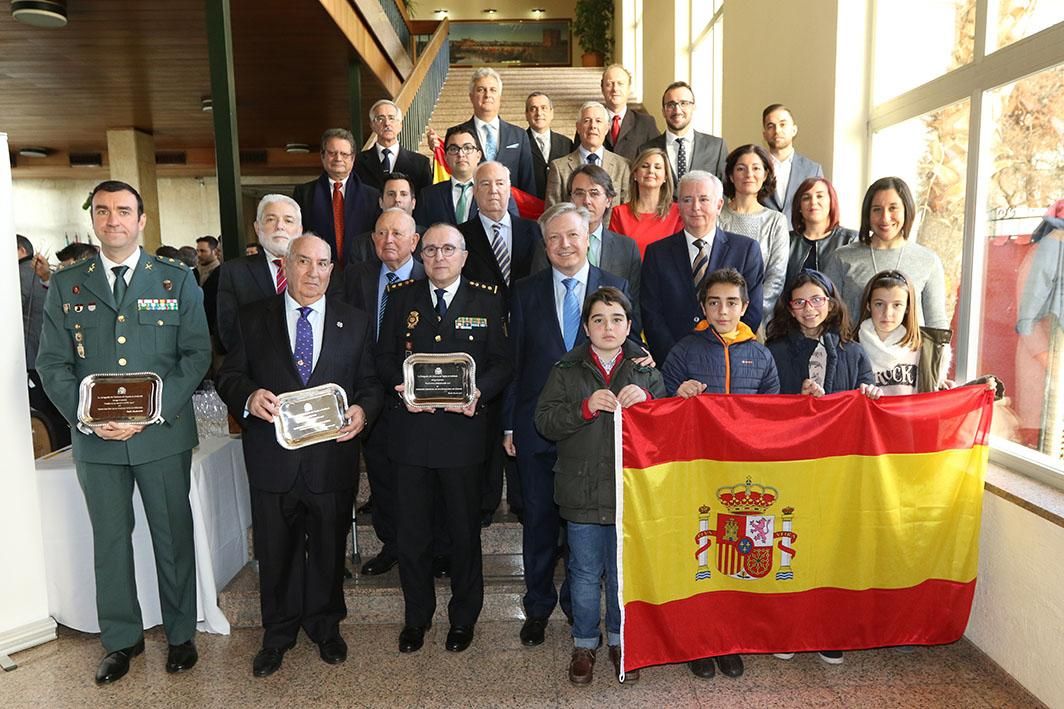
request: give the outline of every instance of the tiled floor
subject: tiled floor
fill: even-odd
[[[565,677],[570,648],[565,621],[551,623],[546,644],[536,648],[522,648],[518,639],[519,621],[479,623],[473,646],[463,654],[448,653],[442,647],[447,627],[432,627],[423,650],[410,656],[397,652],[398,625],[345,625],[342,630],[352,650],[345,665],[328,666],[317,657],[317,648],[304,638],[286,657],[281,671],[266,679],[253,678],[249,669],[261,637],[257,630],[237,630],[229,637],[199,634],[200,664],[186,675],[170,676],[164,672],[166,641],[160,629],[148,632],[146,653],[133,661],[130,675],[111,687],[97,688],[91,679],[101,652],[97,637],[60,628],[59,640],[15,655],[19,669],[0,675],[0,707],[163,706],[218,707],[336,707],[359,706],[402,707],[616,706],[621,707],[914,707],[1029,707],[1042,705],[967,641],[903,654],[888,650],[847,653],[843,666],[828,666],[812,655],[799,655],[787,663],[768,656],[746,656],[746,675],[736,680],[719,676],[709,681],[694,678],[682,664],[644,669],[638,683],[620,685],[610,675],[606,651],[600,651],[597,675],[590,687],[573,687]]]

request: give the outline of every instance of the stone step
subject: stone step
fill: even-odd
[[[520,553],[522,545],[522,526],[514,514],[505,511],[505,504],[494,516],[492,525],[481,530],[482,555]],[[362,561],[366,561],[380,552],[382,544],[375,534],[369,515],[362,513],[356,516],[357,522],[358,548]],[[352,538],[349,533],[346,553],[350,558],[352,549]]]
[[[345,623],[393,624],[403,622],[404,606],[397,567],[382,575],[371,577],[360,575],[347,563],[354,576],[343,585],[348,614]],[[484,554],[483,559],[485,596],[480,621],[523,619],[522,600],[525,590],[522,574],[523,566],[520,554]],[[250,561],[220,593],[218,599],[219,606],[233,628],[253,628],[261,625],[257,564]],[[433,622],[446,624],[448,602],[450,598],[449,579],[436,580],[437,606]],[[563,570],[560,562],[556,571],[556,582],[560,584],[563,577]],[[560,609],[556,608],[554,618],[565,618]]]

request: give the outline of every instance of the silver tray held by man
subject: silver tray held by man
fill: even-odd
[[[80,422],[91,428],[100,427],[109,422],[140,425],[151,425],[161,420],[162,378],[152,371],[132,373],[90,374],[80,382],[77,414]]]
[[[465,352],[439,354],[425,353],[412,354],[403,361],[404,386],[403,398],[406,404],[413,408],[432,408],[465,407],[473,403],[476,397],[475,370],[475,360]]]
[[[291,450],[336,439],[341,435],[340,430],[347,422],[344,414],[348,407],[345,389],[336,384],[329,383],[315,387],[278,394],[279,408],[274,420],[277,443],[285,448]]]

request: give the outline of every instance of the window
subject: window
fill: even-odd
[[[880,0],[876,4],[875,21],[873,71],[873,99],[877,102],[889,99],[971,61],[974,50],[975,17],[975,0]]]
[[[987,51],[991,52],[1034,34],[1064,20],[1064,5],[1058,0],[1028,0],[1024,3],[1013,0],[988,0],[988,10],[989,30],[987,34]]]

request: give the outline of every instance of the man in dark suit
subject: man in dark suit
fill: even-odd
[[[217,334],[225,352],[235,345],[238,310],[245,305],[284,292],[286,281],[284,258],[287,254],[289,242],[303,233],[300,206],[289,196],[277,194],[267,194],[259,201],[254,229],[261,248],[259,253],[224,262],[218,269],[217,316]]]
[[[641,291],[641,307],[645,337],[656,362],[663,362],[676,341],[690,333],[703,316],[697,297],[698,287],[707,274],[725,267],[733,267],[742,274],[748,285],[750,305],[741,319],[756,332],[762,320],[761,300],[764,276],[764,268],[759,246],[753,239],[724,231],[717,226],[717,219],[723,205],[722,184],[713,174],[693,170],[680,179],[678,203],[685,230],[648,245],[643,261]]]
[[[510,193],[510,176],[506,167],[497,162],[486,162],[477,167],[474,179],[474,193],[478,211],[477,215],[458,227],[466,241],[468,254],[462,274],[468,279],[496,286],[507,301],[509,286],[530,273],[536,252],[542,245],[540,230],[536,222],[518,217],[507,210]]]
[[[535,195],[543,200],[545,194],[548,170],[550,162],[571,153],[574,147],[572,140],[550,129],[554,113],[553,104],[549,96],[544,93],[537,91],[530,94],[526,100],[525,115],[529,126],[527,130],[533,159],[536,186]]]
[[[590,101],[582,105],[576,125],[578,140],[577,148],[569,154],[551,163],[547,181],[545,204],[549,206],[567,199],[566,186],[571,175],[579,165],[590,164],[599,165],[608,173],[616,188],[617,194],[611,202],[611,208],[627,201],[630,170],[627,159],[606,149],[603,142],[608,132],[608,113],[606,108],[598,102]]]
[[[510,332],[514,355],[514,379],[506,393],[503,418],[505,431],[504,446],[511,457],[516,455],[523,502],[523,556],[526,591],[523,601],[526,619],[520,632],[521,643],[529,647],[543,643],[546,623],[560,597],[553,582],[561,517],[554,502],[554,466],[557,456],[556,445],[538,434],[534,422],[534,410],[551,368],[564,354],[586,337],[579,323],[583,300],[601,286],[613,286],[628,294],[627,282],[592,265],[587,260],[590,215],[585,208],[562,202],[548,209],[540,218],[550,268],[539,271],[515,285],[511,304]],[[563,588],[562,607],[568,615],[571,611]]]
[[[606,149],[620,155],[627,161],[634,160],[641,146],[655,137],[658,133],[655,119],[648,114],[627,108],[631,87],[631,75],[621,64],[615,64],[606,68],[601,78],[601,89],[605,106],[608,112],[607,134],[604,143]]]
[[[419,239],[413,219],[402,209],[394,207],[385,210],[379,218],[372,239],[375,250],[375,259],[348,266],[344,275],[343,300],[370,315],[374,322],[374,335],[378,336],[388,297],[387,285],[413,279],[422,279],[425,275],[424,267],[413,255]],[[371,508],[374,531],[382,543],[381,551],[363,565],[362,575],[381,575],[394,567],[398,561],[396,522],[398,489],[394,466],[390,461],[387,451],[389,432],[387,420],[383,416],[369,427],[364,454],[373,503]]]
[[[417,203],[414,192],[414,186],[412,180],[408,175],[398,172],[393,172],[386,175],[379,201],[379,206],[382,212],[392,209],[399,209],[407,214],[412,215]],[[347,249],[349,257],[348,265],[367,261],[379,265],[376,249],[373,237],[376,232],[376,228],[372,231],[358,235],[351,248]],[[417,225],[415,230],[419,234],[425,230],[421,225]]]
[[[191,397],[209,367],[211,353],[201,291],[193,271],[173,259],[147,255],[138,245],[146,220],[142,197],[125,182],[107,181],[97,185],[90,196],[93,229],[101,245],[100,254],[52,274],[47,297],[36,368],[48,396],[72,427],[73,458],[92,528],[97,608],[105,654],[96,671],[96,684],[112,683],[127,674],[131,658],[144,652],[144,627],[137,596],[132,539],[133,526],[132,499],[134,484],[139,488],[152,538],[168,650],[166,670],[172,674],[192,668],[199,658],[194,643],[197,615],[193,521],[189,501],[192,449],[199,443]],[[79,387],[85,376],[119,372],[153,372],[162,379],[160,420],[149,424],[96,420],[91,428],[79,420]]]
[[[354,170],[363,183],[383,191],[386,176],[390,173],[402,173],[410,177],[415,197],[425,187],[432,183],[432,168],[428,158],[418,153],[403,148],[399,143],[403,122],[402,110],[393,102],[384,98],[374,103],[369,112],[371,127],[376,137],[376,145],[358,154]]]
[[[450,179],[427,187],[420,193],[413,215],[416,222],[428,226],[439,223],[446,223],[456,226],[466,221],[476,214],[476,206],[473,191],[473,175],[480,160],[481,152],[474,133],[461,126],[448,128],[444,141],[446,159],[451,175]]]
[[[379,212],[378,202],[380,195],[379,190],[363,183],[353,171],[354,161],[354,139],[349,130],[334,127],[323,132],[321,144],[322,175],[315,180],[295,187],[293,196],[301,209],[304,229],[320,236],[329,244],[335,261],[342,264],[347,262],[348,250],[358,235],[372,230]]]
[[[488,423],[481,411],[483,403],[499,396],[512,375],[502,300],[495,287],[469,281],[460,275],[467,255],[462,234],[448,224],[430,227],[421,242],[427,280],[410,280],[391,286],[377,350],[377,368],[387,391],[403,392],[403,362],[410,354],[467,352],[475,362],[475,392],[469,405],[427,409],[409,407],[398,395],[388,403],[389,455],[396,465],[399,495],[398,538],[400,579],[405,601],[405,625],[399,637],[399,652],[414,652],[422,647],[425,630],[431,625],[436,603],[431,567],[433,522],[437,485],[445,502],[447,525],[451,539],[451,600],[448,607],[450,625],[445,649],[458,653],[469,647],[484,599],[479,520],[482,469],[487,449]]]
[[[493,68],[481,67],[474,71],[470,79],[469,94],[474,113],[471,118],[458,126],[472,135],[481,154],[481,161],[498,161],[509,169],[513,185],[532,195],[536,189],[532,160],[532,153],[527,132],[499,117],[502,97],[502,81],[500,76]],[[438,137],[431,129],[429,134],[429,146],[434,145]]]
[[[347,615],[343,591],[345,544],[354,501],[359,445],[355,438],[379,412],[384,397],[373,365],[373,321],[367,315],[325,294],[333,267],[329,245],[317,236],[305,235],[292,241],[286,261],[287,292],[241,308],[235,346],[229,351],[217,379],[218,391],[243,428],[243,449],[250,487],[256,558],[258,562],[263,629],[262,647],[253,660],[254,676],[268,676],[280,668],[285,652],[294,646],[301,627],[318,646],[321,659],[330,665],[345,661],[348,648],[339,631],[339,622]],[[277,443],[274,420],[281,410],[280,395],[327,384],[339,385],[346,393],[347,405],[338,438],[293,450]]]
[[[662,108],[668,130],[641,147],[663,149],[668,157],[674,180],[674,194],[676,194],[679,177],[689,171],[699,170],[711,173],[723,180],[728,150],[724,140],[716,136],[695,131],[691,125],[695,107],[695,99],[691,88],[686,82],[678,81],[667,86],[662,99]]]
[[[773,162],[774,173],[776,178],[776,190],[770,195],[766,205],[784,213],[789,228],[792,223],[792,202],[797,189],[804,180],[811,177],[822,177],[824,173],[820,164],[796,152],[793,146],[793,140],[799,130],[790,111],[786,106],[776,103],[766,107],[762,113],[763,136]]]

